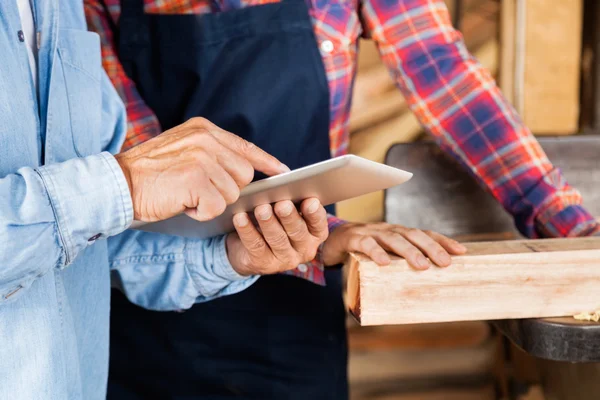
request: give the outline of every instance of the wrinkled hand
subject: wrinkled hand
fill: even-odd
[[[183,124],[169,130],[150,140],[116,156],[129,185],[136,220],[147,222],[163,220],[183,212],[195,219],[202,221],[209,220],[221,214],[229,204],[233,203],[238,199],[241,189],[252,181],[255,169],[269,175],[275,175],[290,170],[275,158],[254,145],[233,134],[221,129],[204,118],[193,118]]]
[[[234,269],[241,275],[272,274],[296,268],[300,264],[313,260],[321,243],[328,237],[328,228],[326,211],[317,199],[308,199],[302,202],[300,209],[302,214],[300,215],[291,201],[283,201],[273,205],[262,205],[256,208],[254,212],[260,231],[254,225],[246,213],[236,214],[234,218],[234,225],[237,232],[227,235],[227,251],[229,259]]]
[[[323,261],[326,266],[335,265],[344,262],[349,252],[360,252],[368,256],[379,265],[387,265],[391,261],[388,252],[405,258],[411,266],[417,269],[427,269],[432,263],[441,267],[448,267],[451,263],[450,254],[457,255],[465,253],[466,249],[463,245],[438,233],[384,223],[366,224],[347,223],[336,228],[330,235],[323,247]]]

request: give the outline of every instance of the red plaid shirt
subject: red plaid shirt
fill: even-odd
[[[442,0],[306,0],[325,67],[330,89],[330,140],[332,157],[347,153],[349,138],[348,123],[353,79],[356,71],[358,37],[370,37],[376,42],[382,57],[411,108],[427,131],[435,137],[442,148],[457,158],[495,197],[514,217],[521,232],[529,237],[547,236],[552,237],[587,235],[599,229],[596,220],[583,208],[580,194],[566,183],[560,172],[554,168],[535,139],[503,96],[490,75],[466,49],[461,34],[452,27],[447,8]],[[133,83],[125,74],[119,62],[114,41],[114,35],[119,23],[120,0],[84,0],[89,28],[101,35],[104,68],[126,104],[129,120],[126,147],[134,146],[160,133],[161,129],[153,112],[144,104]],[[145,0],[145,11],[149,13],[170,14],[196,14],[222,12],[279,1],[271,0]],[[295,270],[295,274],[319,283],[323,282],[322,266],[317,258],[305,272]],[[331,218],[330,230],[341,221]]]

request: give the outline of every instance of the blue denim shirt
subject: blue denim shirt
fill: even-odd
[[[238,276],[227,260],[223,237],[200,241],[126,230],[132,221],[132,203],[126,182],[112,154],[119,149],[125,134],[125,109],[102,69],[98,35],[86,31],[81,0],[32,0],[39,45],[38,63],[39,93],[35,90],[30,72],[26,44],[19,40],[20,21],[16,1],[0,1],[0,399],[104,399],[108,367],[108,349],[110,270],[114,272],[114,281],[124,288],[132,301],[147,308],[165,310],[188,308],[194,303],[242,290],[257,279]]]

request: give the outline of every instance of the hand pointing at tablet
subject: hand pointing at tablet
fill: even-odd
[[[116,156],[118,162],[127,180],[132,197],[135,220],[149,222],[163,220],[184,212],[193,218],[202,221],[209,220],[221,214],[227,206],[237,200],[241,189],[252,181],[255,169],[270,176],[289,171],[287,167],[276,159],[259,148],[237,136],[220,128],[203,118],[192,118],[183,124],[166,131],[160,135]]]

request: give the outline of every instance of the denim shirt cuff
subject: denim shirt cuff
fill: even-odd
[[[66,261],[63,267],[71,263],[80,252],[100,238],[106,238],[120,233],[129,227],[133,220],[133,206],[127,182],[115,158],[107,152],[55,164],[39,167],[37,171],[45,185],[57,222],[61,239],[66,255]]]
[[[244,276],[237,273],[229,261],[226,250],[226,235],[222,235],[205,240],[196,240],[190,239],[186,245],[186,266],[196,285],[200,296],[198,301],[205,301],[218,296],[236,293],[252,285],[258,278],[258,276]]]

